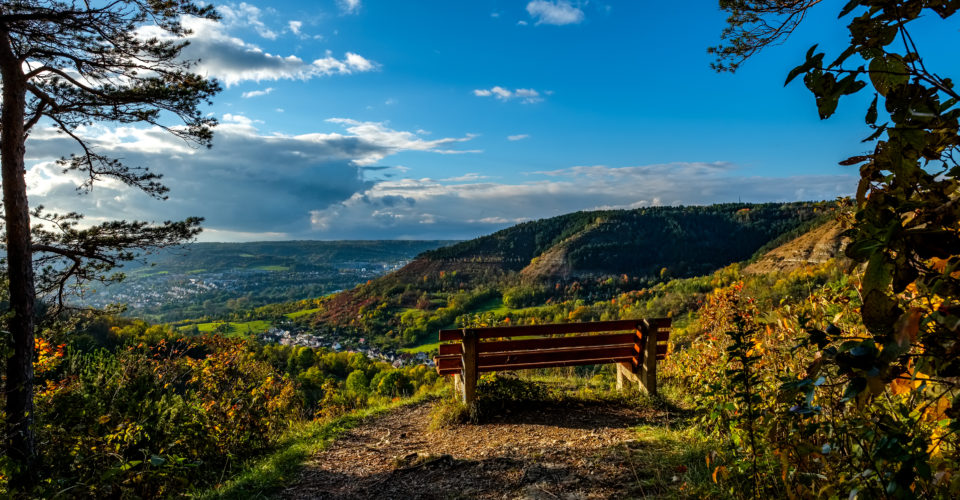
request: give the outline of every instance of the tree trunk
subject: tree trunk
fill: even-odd
[[[11,478],[10,487],[20,489],[28,486],[37,459],[33,429],[34,413],[33,389],[34,379],[33,365],[34,353],[34,310],[35,294],[31,247],[30,216],[26,189],[24,155],[25,147],[24,122],[26,102],[26,80],[19,61],[12,49],[8,33],[0,31],[0,76],[2,80],[2,111],[0,115],[0,158],[6,238],[10,309],[11,316],[8,322],[12,351],[6,362],[6,384],[7,454],[18,466]]]

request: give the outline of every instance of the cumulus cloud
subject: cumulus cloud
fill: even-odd
[[[261,90],[250,91],[242,93],[242,98],[250,98],[262,96],[272,93],[274,89],[272,88],[268,88]]]
[[[830,199],[850,192],[857,181],[854,177],[845,175],[800,176],[784,178],[739,175],[736,166],[726,163],[674,163],[670,164],[627,167],[587,166],[529,173],[529,182],[518,183],[473,182],[478,178],[458,179],[404,179],[379,182],[341,202],[311,213],[311,223],[319,235],[330,238],[363,238],[373,234],[387,238],[471,238],[526,220],[549,217],[579,210],[625,208],[661,205],[688,205],[727,202],[741,198],[745,201],[784,201]]]
[[[269,81],[287,79],[307,80],[313,78],[334,75],[346,75],[377,70],[377,64],[358,54],[347,52],[341,60],[329,52],[309,63],[295,55],[284,56],[271,54],[254,45],[229,34],[226,24],[206,19],[188,17],[183,19],[182,24],[193,32],[187,39],[191,43],[181,52],[184,58],[199,61],[192,70],[205,76],[217,78],[229,87],[243,81]],[[148,27],[140,29],[141,36],[148,37],[170,36],[155,27]]]
[[[537,25],[543,24],[560,25],[578,24],[584,20],[584,12],[578,7],[573,6],[569,1],[565,0],[548,1],[546,0],[534,0],[527,4],[526,9]]]
[[[277,38],[277,33],[271,30],[262,22],[260,9],[252,5],[244,3],[238,4],[230,4],[218,6],[217,10],[221,15],[224,24],[231,27],[252,27],[261,37],[272,40]]]
[[[476,89],[472,91],[474,95],[480,97],[488,97],[492,96],[501,101],[507,101],[516,99],[527,104],[542,102],[544,99],[539,91],[532,89],[519,88],[512,91],[506,88],[499,86],[495,86],[489,89]],[[545,95],[551,92],[544,92]]]
[[[338,0],[339,5],[342,13],[347,14],[354,14],[358,12],[361,6],[361,0]]]
[[[288,135],[260,132],[256,121],[239,115],[224,115],[217,129],[212,149],[194,149],[158,128],[90,126],[78,130],[96,148],[133,166],[146,166],[164,175],[164,183],[171,188],[168,201],[156,201],[111,179],[97,184],[92,193],[78,196],[76,189],[83,179],[63,172],[55,163],[56,159],[77,149],[70,140],[48,129],[37,129],[28,142],[28,191],[32,201],[56,212],[77,211],[86,214],[91,222],[120,217],[147,220],[170,220],[196,215],[207,217],[207,240],[299,238],[315,236],[311,215],[373,188],[378,181],[370,176],[370,164],[390,155],[410,150],[449,154],[454,144],[466,141],[470,137],[424,140],[414,133],[390,129],[386,124],[342,119],[329,120],[335,126],[334,132]],[[389,210],[404,205],[399,199],[381,198],[377,201]]]
[[[303,25],[302,21],[292,20],[288,22],[288,27],[293,34],[297,35],[301,34],[302,25]]]
[[[530,137],[530,135],[528,134],[518,134],[514,135],[511,135],[507,136],[507,140],[510,141],[518,141],[526,139]]]

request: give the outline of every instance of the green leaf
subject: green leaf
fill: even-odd
[[[821,65],[824,54],[822,53],[814,55],[814,52],[817,47],[817,43],[810,48],[806,54],[805,61],[804,63],[792,69],[788,74],[784,86],[788,85],[795,77],[810,70],[818,67]]]
[[[908,82],[909,81],[910,71],[899,55],[895,54],[885,54],[887,55],[872,59],[869,65],[869,76],[874,87],[880,94],[885,96],[893,89]]]
[[[878,101],[878,96],[876,93],[869,107],[866,115],[865,120],[868,125],[872,125],[876,122],[878,115],[877,107]]]

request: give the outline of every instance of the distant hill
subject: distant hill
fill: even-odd
[[[639,289],[668,279],[704,275],[732,263],[746,261],[760,251],[818,225],[828,218],[835,205],[828,202],[800,202],[796,203],[744,204],[680,207],[652,207],[630,210],[585,211],[519,224],[490,235],[425,252],[399,270],[327,299],[312,321],[314,326],[349,327],[373,337],[384,331],[406,343],[429,332],[438,325],[445,326],[461,313],[492,308],[534,306],[549,300],[597,300],[630,290]]]
[[[189,318],[219,317],[267,304],[313,298],[356,286],[405,265],[422,252],[456,242],[450,241],[385,241],[301,241],[226,243],[195,243],[149,255],[145,260],[127,264],[123,269],[128,278],[122,282],[87,291],[82,298],[82,305],[101,307],[110,304],[121,303],[129,305],[128,314],[148,318],[154,321],[173,321]]]
[[[416,260],[430,264],[426,267],[448,271],[482,266],[495,268],[505,274],[516,272],[530,282],[627,274],[642,277],[657,277],[665,267],[670,276],[679,277],[703,275],[730,263],[748,259],[759,249],[775,238],[821,216],[828,205],[813,203],[789,203],[785,204],[729,204],[683,207],[656,207],[628,210],[579,212],[520,224],[480,238],[426,252]],[[419,262],[411,266],[419,271],[424,266]]]
[[[247,242],[239,243],[194,243],[156,253],[147,257],[146,262],[134,262],[124,267],[127,272],[148,269],[150,273],[165,272],[171,273],[214,272],[245,270],[273,270],[310,271],[356,265],[361,267],[365,264],[379,265],[383,263],[409,259],[425,251],[456,243],[451,240],[352,240],[327,241],[301,240],[296,241]]]

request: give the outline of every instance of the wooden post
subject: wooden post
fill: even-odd
[[[622,362],[616,364],[617,374],[617,388],[618,392],[622,392],[627,388],[639,388],[640,384],[640,380],[634,372],[634,368],[632,362]]]
[[[462,398],[465,405],[466,403],[472,415],[475,411],[474,405],[476,394],[476,388],[478,376],[478,356],[477,345],[478,339],[475,331],[468,329],[463,329],[461,363],[462,361]]]
[[[641,353],[640,378],[641,384],[650,395],[655,395],[657,391],[656,369],[657,353],[657,336],[656,331],[652,329],[648,321],[644,319],[641,325]]]

